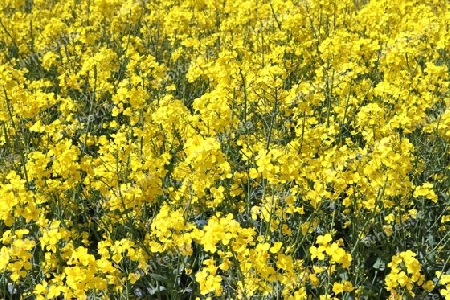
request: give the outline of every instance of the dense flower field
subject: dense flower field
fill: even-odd
[[[163,0],[2,0],[0,12],[0,298],[75,299],[417,299],[450,299],[450,54],[450,3],[442,0]]]

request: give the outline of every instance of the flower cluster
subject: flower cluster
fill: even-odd
[[[0,298],[75,299],[99,298],[182,299],[252,299],[355,299],[425,297],[431,292],[449,297],[449,277],[450,119],[450,4],[445,1],[405,0],[309,0],[159,1],[155,0],[49,1],[4,0],[0,4],[0,80],[0,236]]]

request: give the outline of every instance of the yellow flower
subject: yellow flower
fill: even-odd
[[[312,275],[309,275],[309,279],[312,285],[315,286],[319,286],[320,282],[319,278],[314,274],[310,274]]]
[[[131,273],[128,275],[128,279],[131,284],[135,284],[136,282],[140,277],[140,275],[136,273]]]
[[[310,250],[311,257],[312,259],[317,258],[320,260],[324,260],[325,258],[324,252],[326,249],[325,247],[321,246],[318,247],[318,248],[314,246],[311,246],[309,250]]]
[[[414,189],[413,197],[417,198],[418,197],[424,197],[431,200],[437,204],[438,198],[434,191],[433,190],[433,184],[431,183],[424,183],[423,185],[416,187],[415,191]]]
[[[0,250],[0,270],[5,270],[10,260],[9,250],[6,246],[2,246]]]
[[[317,238],[316,243],[318,244],[326,247],[328,244],[328,243],[332,241],[332,237],[331,234],[325,234],[327,235],[322,236],[324,235],[319,235]]]
[[[282,246],[282,242],[275,242],[273,246],[270,248],[270,252],[274,254],[278,253],[279,249],[280,250]]]

